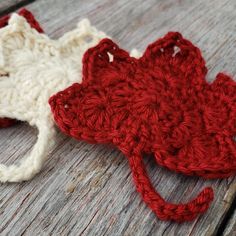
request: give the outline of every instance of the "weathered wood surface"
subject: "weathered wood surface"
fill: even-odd
[[[169,235],[216,235],[228,211],[236,194],[236,182],[234,178],[206,181],[201,179],[185,177],[168,171],[155,165],[153,160],[148,159],[148,170],[155,186],[166,199],[174,202],[187,201],[198,193],[205,186],[213,186],[215,193],[215,200],[206,214],[190,223],[179,224],[159,221],[140,199],[133,185],[127,161],[121,153],[111,147],[100,145],[90,145],[70,139],[58,132],[57,143],[44,167],[43,171],[31,181],[19,184],[0,184],[0,235]],[[40,22],[45,30],[51,37],[56,38],[75,27],[77,22],[87,16],[96,27],[104,31],[116,40],[123,48],[130,49],[135,47],[140,50],[144,50],[146,45],[169,31],[180,31],[185,37],[190,39],[201,48],[209,69],[208,80],[213,80],[219,71],[226,71],[236,77],[236,49],[235,45],[236,31],[236,2],[232,0],[228,1],[214,0],[175,1],[137,0],[133,1],[123,0],[116,1],[106,0],[81,1],[75,0],[68,1],[58,0],[38,0],[28,6]],[[0,130],[0,157],[2,163],[10,163],[19,159],[22,154],[28,151],[35,140],[36,131],[25,124],[20,124],[15,127]],[[225,232],[226,235],[235,231],[235,216]]]
[[[28,4],[26,3],[31,1],[29,0],[0,0],[0,13],[7,11],[9,9],[14,8],[14,6]]]
[[[234,213],[229,222],[225,230],[224,231],[224,236],[229,236],[236,235],[236,211],[234,211]]]

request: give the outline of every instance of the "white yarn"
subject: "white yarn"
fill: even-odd
[[[25,156],[18,164],[7,166],[0,163],[0,182],[17,182],[31,179],[35,174],[39,172],[44,162],[50,147],[54,139],[55,129],[48,101],[49,97],[55,93],[66,88],[74,82],[81,82],[81,62],[83,54],[88,48],[96,45],[102,38],[107,37],[104,33],[91,26],[88,20],[83,20],[78,24],[77,28],[67,33],[58,40],[53,40],[43,34],[39,33],[29,25],[25,19],[17,14],[12,14],[8,25],[0,30],[0,73],[2,76],[0,78],[0,117],[7,117],[28,122],[32,126],[36,126],[38,130],[38,134],[37,141],[33,147],[29,155]]]
[[[55,128],[48,101],[50,96],[66,88],[75,82],[81,82],[82,57],[85,51],[89,48],[96,45],[102,38],[107,37],[104,33],[91,26],[87,19],[80,21],[77,28],[65,34],[57,40],[52,40],[48,36],[39,33],[29,25],[24,18],[15,13],[11,17],[7,26],[0,29],[0,117],[7,117],[28,122],[32,126],[36,126],[38,130],[38,134],[37,141],[33,147],[29,155],[25,156],[19,163],[8,166],[0,164],[0,182],[18,182],[31,179],[35,174],[39,172],[47,156],[50,147],[53,143],[55,134]],[[138,52],[134,50],[132,56],[139,56]]]

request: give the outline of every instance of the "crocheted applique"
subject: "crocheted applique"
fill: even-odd
[[[118,147],[128,158],[137,190],[147,204],[161,220],[171,220],[179,222],[192,220],[207,210],[213,198],[213,192],[212,188],[206,188],[193,200],[185,204],[174,204],[165,201],[153,187],[147,174],[142,155],[152,153],[157,163],[171,170],[188,175],[195,175],[207,178],[223,178],[236,174],[236,146],[233,138],[236,132],[236,84],[229,76],[219,73],[215,81],[210,84],[205,80],[207,69],[199,49],[176,32],[170,32],[164,37],[149,45],[144,54],[140,59],[133,58],[109,39],[104,39],[95,47],[88,50],[83,57],[83,84],[76,83],[64,90],[51,97],[49,101],[55,122],[64,133],[79,140],[84,140],[91,143],[111,143]]]
[[[42,33],[43,31],[40,25],[36,20],[32,13],[26,9],[24,8],[17,13],[20,15],[24,17],[31,26],[31,27],[36,29],[38,32]],[[3,128],[8,127],[16,123],[16,120],[7,118],[0,118],[0,128]],[[4,27],[8,25],[8,21],[10,17],[10,15],[7,15],[0,18],[0,28]]]
[[[79,22],[77,28],[65,34],[57,40],[52,40],[47,36],[38,32],[28,23],[24,17],[14,13],[10,18],[6,27],[0,29],[0,71],[1,75],[0,80],[0,117],[6,117],[28,122],[32,126],[36,126],[38,130],[38,138],[30,153],[22,159],[20,163],[8,166],[0,164],[0,182],[17,182],[31,179],[35,174],[39,172],[46,158],[51,145],[53,144],[55,132],[54,123],[48,102],[49,96],[67,87],[76,81],[80,81],[82,66],[82,57],[85,51],[92,46],[96,45],[102,38],[107,37],[104,33],[91,26],[88,20],[83,20]]]

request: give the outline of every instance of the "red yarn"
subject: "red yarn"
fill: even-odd
[[[179,34],[171,32],[148,47],[143,56],[139,59],[133,58],[109,39],[104,39],[95,47],[88,50],[85,54],[83,60],[83,81],[81,85],[77,83],[50,98],[49,102],[56,122],[63,132],[79,140],[85,140],[91,143],[114,143],[128,158],[137,190],[147,204],[161,220],[187,221],[191,220],[207,210],[213,198],[213,192],[212,188],[206,188],[193,200],[185,204],[174,204],[167,202],[156,192],[149,179],[142,158],[143,153],[153,153],[157,163],[171,170],[188,175],[197,175],[206,178],[223,178],[236,174],[236,146],[233,138],[236,132],[236,83],[228,76],[220,73],[214,82],[210,84],[205,80],[207,69],[199,49]]]
[[[31,27],[36,29],[38,32],[42,33],[43,31],[43,30],[39,24],[36,20],[31,12],[26,9],[22,8],[18,13],[20,15],[24,17],[31,26]],[[17,121],[14,119],[4,118],[0,118],[0,128],[3,128],[8,127],[14,125]],[[8,25],[8,21],[10,17],[10,15],[7,15],[0,18],[0,28],[2,28]]]

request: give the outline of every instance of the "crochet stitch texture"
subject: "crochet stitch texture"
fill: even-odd
[[[199,49],[177,32],[170,32],[164,37],[149,45],[144,54],[140,59],[133,58],[109,39],[104,39],[95,47],[88,50],[83,57],[83,80],[81,85],[77,83],[51,97],[49,101],[56,123],[64,133],[79,140],[84,140],[91,143],[111,143],[118,147],[128,158],[137,190],[147,204],[161,220],[173,220],[179,222],[192,220],[207,210],[213,198],[213,192],[212,188],[206,188],[193,200],[185,204],[173,204],[165,201],[154,188],[147,174],[142,155],[152,153],[157,163],[171,170],[188,175],[195,175],[207,178],[223,178],[236,174],[236,147],[233,138],[236,132],[236,83],[227,75],[219,73],[214,82],[210,84],[205,80],[207,69]]]
[[[80,81],[82,66],[82,57],[85,51],[92,46],[96,45],[102,38],[107,37],[104,33],[91,26],[88,20],[84,20],[80,21],[77,28],[67,33],[57,40],[52,40],[47,36],[38,32],[27,21],[24,17],[14,13],[9,19],[8,25],[0,29],[0,71],[1,75],[0,80],[0,117],[6,117],[28,122],[32,126],[36,126],[38,130],[38,138],[30,153],[23,158],[20,163],[8,166],[0,164],[0,182],[16,182],[30,179],[41,169],[42,165],[45,160],[50,147],[53,143],[54,139],[55,131],[54,123],[48,102],[49,97],[53,94],[67,87],[76,81]],[[39,32],[40,28],[36,27]]]
[[[31,26],[33,28],[35,28],[38,32],[42,33],[43,31],[41,27],[34,17],[31,12],[24,8],[20,10],[18,14],[24,17]],[[13,119],[4,118],[0,118],[0,128],[8,127],[12,125],[17,121]],[[8,21],[10,17],[10,15],[6,15],[0,19],[0,28],[4,27],[8,25]]]

